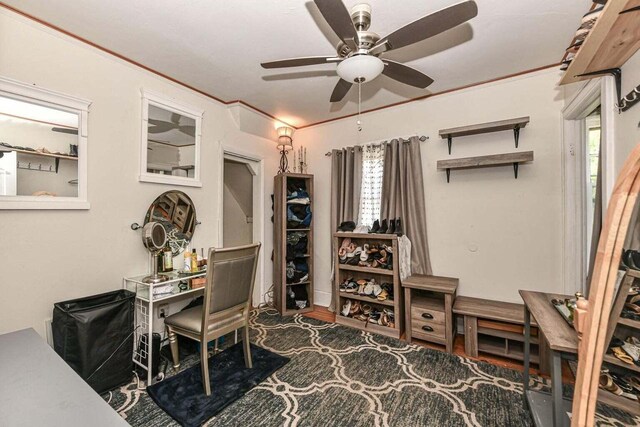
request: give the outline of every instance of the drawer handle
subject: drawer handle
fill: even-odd
[[[427,325],[422,326],[422,328],[424,331],[430,332],[433,332],[433,328]]]
[[[422,317],[426,319],[433,319],[433,315],[429,313],[422,313]]]

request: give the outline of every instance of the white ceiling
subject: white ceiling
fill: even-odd
[[[109,0],[3,0],[9,5],[226,101],[241,100],[295,126],[300,126],[357,112],[357,91],[353,89],[342,102],[332,105],[328,99],[338,79],[333,64],[275,70],[261,69],[259,62],[301,56],[333,55],[338,40],[311,1],[299,0]],[[479,15],[469,22],[425,41],[385,54],[388,58],[408,64],[431,76],[435,81],[427,90],[416,89],[393,81],[383,76],[363,86],[363,109],[370,109],[409,99],[559,62],[582,16],[592,4],[590,0],[477,0]],[[458,0],[368,0],[373,9],[371,30],[382,36],[424,15],[458,2]],[[363,1],[344,0],[348,8]]]

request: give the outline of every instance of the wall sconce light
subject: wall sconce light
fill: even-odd
[[[293,128],[285,126],[277,128],[278,141],[277,142],[277,147],[280,151],[281,155],[280,162],[280,166],[278,174],[287,173],[288,171],[288,160],[287,155],[289,150],[293,148],[292,136],[294,132]]]

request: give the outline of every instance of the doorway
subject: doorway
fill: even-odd
[[[263,159],[255,157],[221,145],[221,150],[219,199],[219,225],[218,230],[219,236],[218,247],[232,247],[261,242],[263,244],[259,256],[253,296],[253,305],[257,306],[263,301],[265,276],[264,265],[264,254],[266,250],[264,243],[264,194]]]
[[[255,172],[249,164],[226,158],[224,160],[224,170],[223,219],[223,246],[228,247],[241,246],[250,244],[254,242],[253,227],[253,194],[254,190],[253,183]]]
[[[613,145],[614,137],[614,119],[616,98],[614,80],[608,76],[598,79],[592,79],[567,100],[563,113],[563,191],[564,195],[563,248],[563,270],[564,294],[572,294],[578,291],[588,296],[593,260],[599,239],[602,219],[612,192],[615,175]]]

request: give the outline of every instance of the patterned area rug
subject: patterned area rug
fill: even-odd
[[[300,316],[283,318],[276,311],[267,309],[251,313],[252,343],[290,358],[289,363],[207,422],[204,426],[399,426],[532,426],[529,412],[523,407],[521,377],[519,372],[402,342],[398,340]],[[170,426],[177,425],[134,382],[114,391],[110,404],[133,426]],[[597,419],[598,425],[608,426],[640,425],[640,419],[608,407],[600,407]],[[548,388],[547,381],[533,376],[530,385],[535,389]],[[198,357],[191,357],[182,364],[183,369],[198,363]]]

